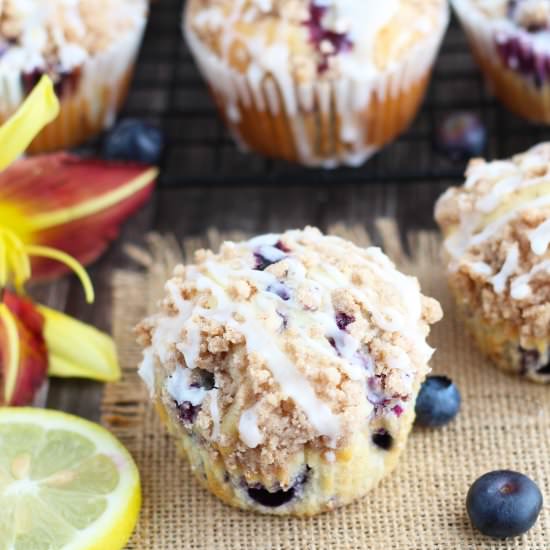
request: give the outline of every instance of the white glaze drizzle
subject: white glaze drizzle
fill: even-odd
[[[489,192],[477,201],[476,206],[482,212],[487,213],[493,211],[500,203],[505,195],[514,191],[519,188],[524,180],[519,174],[515,174],[503,179],[493,186]]]
[[[323,455],[325,460],[329,463],[334,463],[336,460],[336,454],[332,451],[325,451]]]
[[[500,271],[490,279],[490,283],[492,284],[494,289],[497,294],[501,294],[505,290],[508,279],[512,273],[513,273],[518,269],[519,263],[519,248],[516,242],[509,249],[504,263]]]
[[[240,17],[246,22],[246,14],[242,13],[242,1],[238,0],[225,25],[219,27],[222,34],[222,52],[218,57],[196,34],[194,28],[219,23],[219,15],[210,16],[203,8],[185,21],[185,34],[203,75],[224,103],[225,110],[230,120],[237,123],[241,118],[240,104],[249,107],[252,103],[258,111],[268,111],[275,116],[284,110],[302,163],[312,165],[335,166],[340,162],[358,166],[378,149],[370,143],[370,137],[365,135],[364,124],[357,112],[367,109],[375,93],[380,101],[387,96],[394,96],[421,78],[429,71],[443,35],[448,18],[448,7],[442,2],[440,16],[432,32],[426,32],[425,37],[412,47],[405,58],[381,70],[377,67],[373,53],[377,35],[399,8],[399,0],[370,1],[362,0],[333,0],[322,2],[329,8],[325,22],[330,25],[332,20],[345,22],[354,45],[350,52],[344,52],[337,56],[342,77],[334,82],[319,78],[309,82],[296,82],[290,71],[290,54],[284,21],[280,21],[279,36],[275,42],[237,32],[235,23]],[[331,114],[333,97],[341,123],[341,139],[351,146],[328,159],[318,159],[308,138],[306,115],[311,112],[315,97],[321,114]],[[250,59],[245,74],[232,68],[227,59],[229,45],[236,39],[245,46]],[[410,29],[420,33],[432,26],[429,22],[419,22]],[[236,140],[242,143],[237,133],[237,129],[233,128]]]
[[[550,273],[550,260],[546,260],[534,266],[529,272],[514,279],[511,284],[511,295],[513,299],[519,300],[527,298],[531,294],[532,290],[530,286],[530,282],[533,277],[539,273],[544,272]]]
[[[138,373],[146,385],[149,391],[150,395],[153,395],[155,390],[155,355],[153,347],[150,346],[144,350],[143,354],[143,358],[138,369]]]
[[[484,276],[492,276],[493,272],[492,268],[486,263],[482,261],[475,261],[477,262],[472,262],[468,264],[468,265],[474,273]]]
[[[239,421],[238,428],[240,439],[250,448],[255,448],[262,443],[264,439],[264,435],[260,430],[258,426],[258,422],[256,410],[256,405],[244,411],[241,415]]]
[[[550,243],[550,219],[549,219],[542,223],[536,228],[528,233],[528,238],[530,242],[531,248],[534,254],[541,256],[545,253]]]
[[[453,258],[457,259],[461,258],[470,247],[479,245],[489,239],[499,230],[518,215],[522,211],[550,205],[550,195],[546,195],[523,203],[521,201],[514,207],[481,229],[481,231],[476,231],[479,225],[479,218],[475,213],[470,216],[465,216],[461,221],[461,226],[445,240],[445,248]]]
[[[348,277],[331,263],[319,261],[317,269],[307,269],[291,253],[285,258],[286,254],[275,246],[281,235],[266,235],[255,238],[246,244],[252,254],[257,253],[274,261],[286,260],[289,271],[288,283],[296,286],[309,279],[322,294],[319,310],[305,312],[300,305],[291,300],[285,301],[267,289],[278,281],[272,273],[253,269],[248,260],[241,261],[242,269],[210,261],[202,265],[200,270],[195,266],[188,266],[185,278],[194,282],[199,291],[209,291],[216,301],[206,309],[184,300],[177,285],[171,281],[165,287],[178,314],[159,318],[153,334],[153,347],[163,362],[173,357],[172,352],[176,347],[183,354],[188,367],[195,367],[200,345],[199,321],[200,317],[214,320],[244,335],[248,352],[264,360],[284,394],[293,399],[304,412],[317,432],[328,437],[330,445],[334,445],[339,435],[340,425],[338,416],[316,394],[311,385],[282,350],[275,335],[281,323],[279,311],[288,313],[294,329],[300,331],[302,346],[324,354],[340,367],[353,380],[363,380],[374,373],[374,364],[358,340],[338,327],[330,290],[351,287]],[[369,268],[374,278],[390,283],[403,300],[403,312],[382,306],[380,299],[371,288],[351,288],[356,301],[365,305],[381,329],[398,332],[411,341],[427,361],[434,351],[425,343],[425,336],[420,328],[421,300],[417,283],[414,279],[399,273],[380,249],[368,249],[365,253],[354,256],[354,260]],[[203,402],[206,391],[189,387],[189,370],[179,369],[169,382],[169,392],[192,402]],[[234,302],[225,291],[231,280],[247,280],[259,289],[250,303]],[[309,241],[323,240],[323,246],[328,246],[335,257],[349,260],[339,247],[340,240],[325,237],[313,230],[306,230],[305,235]],[[404,385],[412,384],[411,361],[397,351],[389,360],[402,373]],[[300,232],[288,232],[292,250],[298,252],[303,248],[311,252],[307,245],[300,244]],[[310,336],[309,327],[315,325],[325,327],[327,343]],[[338,358],[328,342],[329,337],[334,337]],[[249,428],[251,420],[247,415],[244,426]]]
[[[191,374],[189,370],[180,366],[177,366],[173,373],[166,379],[166,389],[169,395],[180,405],[185,402],[188,402],[195,406],[201,405],[207,393],[207,390],[201,387],[191,387]]]

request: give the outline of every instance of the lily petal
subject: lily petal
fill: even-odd
[[[3,301],[0,306],[0,404],[18,406],[30,404],[45,380],[48,366],[48,360],[43,332],[44,320],[41,314],[30,300],[4,290]]]
[[[111,241],[118,236],[120,225],[151,196],[158,169],[141,165],[85,159],[62,153],[22,159],[0,174],[0,218],[4,226],[16,233],[23,243],[58,249],[72,256],[84,265],[91,263],[101,255]],[[46,259],[33,260],[32,278],[50,278],[67,272],[66,266]]]
[[[59,312],[42,306],[38,306],[39,310],[45,319],[45,336],[49,357],[49,375],[60,377],[78,377],[92,379],[105,382],[118,380],[121,375],[114,342],[110,337],[92,327]]]
[[[3,170],[22,154],[37,134],[59,114],[59,103],[56,97],[51,79],[44,75],[40,81],[17,112],[0,128],[0,170]]]

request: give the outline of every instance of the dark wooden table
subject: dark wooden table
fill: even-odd
[[[96,288],[97,300],[92,306],[85,304],[82,291],[76,280],[68,279],[52,286],[36,289],[39,296],[69,313],[106,331],[110,331],[111,315],[111,277],[114,269],[133,268],[134,264],[124,255],[123,246],[128,243],[144,245],[144,234],[151,230],[173,233],[180,238],[199,235],[214,226],[222,230],[240,230],[254,234],[300,227],[312,224],[324,229],[335,223],[358,224],[365,226],[376,241],[375,218],[383,216],[396,217],[403,234],[412,229],[433,227],[433,203],[448,183],[438,184],[394,184],[374,185],[348,184],[307,187],[274,186],[190,188],[158,191],[152,201],[125,225],[120,237],[107,253],[90,271]],[[95,420],[99,419],[102,384],[87,381],[51,379],[47,405]]]

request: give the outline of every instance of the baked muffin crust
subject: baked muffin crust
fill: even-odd
[[[292,76],[300,82],[310,82],[318,78],[328,80],[359,74],[365,79],[399,61],[418,42],[440,27],[446,15],[442,0],[387,0],[380,2],[353,0],[204,0],[190,2],[187,16],[190,27],[214,55],[228,59],[231,64],[245,73],[259,63],[276,72],[283,58],[290,64]]]
[[[228,471],[244,471],[248,481],[260,475],[277,483],[291,482],[292,468],[285,470],[306,447],[315,449],[329,459],[349,444],[355,434],[385,419],[397,423],[402,414],[414,408],[414,399],[433,351],[425,342],[430,324],[442,317],[438,302],[421,295],[417,280],[400,273],[378,248],[361,249],[342,239],[322,235],[317,229],[308,228],[279,235],[265,235],[244,243],[225,243],[218,254],[199,250],[194,265],[178,267],[166,286],[167,294],[160,313],[144,321],[138,329],[142,345],[146,348],[141,370],[153,393],[160,396],[168,411],[180,419],[182,429],[196,435],[216,460],[221,455]]]
[[[29,73],[38,70],[62,74],[80,65],[87,59],[107,49],[114,43],[143,24],[146,16],[147,6],[145,0],[0,0],[0,69],[19,70]]]

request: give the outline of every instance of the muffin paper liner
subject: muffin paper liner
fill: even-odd
[[[537,83],[532,75],[527,75],[507,67],[499,54],[496,40],[504,36],[508,39],[516,38],[520,41],[529,44],[530,39],[528,34],[512,27],[491,19],[480,13],[470,0],[452,0],[452,4],[469,39],[473,54],[481,68],[492,91],[508,109],[520,116],[536,122],[550,123],[550,75],[546,77],[546,81]]]
[[[66,149],[78,145],[112,125],[119,110],[126,97],[145,27],[145,23],[114,44],[108,49],[87,60],[63,79],[75,79],[76,85],[70,89],[62,92],[60,99],[60,115],[38,135],[29,147],[28,152],[37,153]],[[6,68],[0,68],[0,121],[8,118],[21,104],[27,92],[23,84],[23,74]]]
[[[270,70],[239,72],[207,47],[192,29],[187,19],[184,23],[184,33],[201,72],[209,85],[221,113],[232,133],[243,149],[250,148],[266,155],[314,166],[334,167],[340,164],[360,165],[374,153],[398,135],[413,119],[423,98],[435,58],[448,22],[448,9],[445,3],[439,26],[431,35],[420,42],[402,59],[374,77],[354,78],[343,77],[334,81],[318,81],[303,83],[294,79],[282,62]]]

